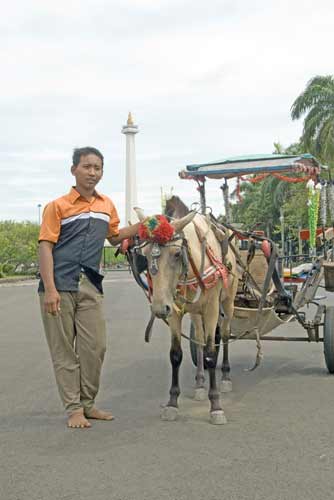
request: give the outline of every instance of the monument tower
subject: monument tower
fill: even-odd
[[[129,112],[126,126],[122,126],[122,133],[126,135],[126,176],[125,183],[126,181],[125,198],[125,224],[131,223],[132,224],[138,222],[136,215],[133,209],[133,207],[137,206],[137,193],[136,170],[135,141],[135,136],[139,131],[138,126],[134,124],[131,112]]]

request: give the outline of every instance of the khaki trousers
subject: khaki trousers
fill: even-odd
[[[56,316],[44,311],[44,293],[40,294],[41,312],[46,336],[50,351],[59,392],[66,411],[69,414],[76,410],[83,408],[87,417],[92,408],[99,388],[100,375],[106,347],[106,341],[105,322],[102,307],[103,297],[85,275],[81,275],[78,292],[59,292],[61,298],[60,311]]]

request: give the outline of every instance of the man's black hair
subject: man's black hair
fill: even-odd
[[[100,158],[102,162],[102,167],[104,164],[104,158],[101,152],[97,149],[93,147],[84,147],[80,148],[75,148],[73,152],[72,161],[73,165],[76,167],[80,162],[80,160],[82,156],[86,156],[90,154],[94,154]]]

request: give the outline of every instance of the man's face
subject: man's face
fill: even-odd
[[[103,173],[103,168],[102,161],[99,157],[94,154],[89,154],[84,156],[81,156],[79,164],[76,166],[72,166],[71,171],[76,179],[76,185],[86,190],[93,191],[95,187],[102,177]]]

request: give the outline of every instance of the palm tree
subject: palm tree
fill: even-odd
[[[317,76],[309,81],[304,91],[297,98],[294,102],[291,108],[291,115],[293,120],[299,119],[303,115],[305,115],[302,141],[307,149],[326,162],[332,162],[334,158],[334,78],[331,74],[326,76]]]
[[[291,185],[287,182],[279,179],[273,176],[268,176],[262,183],[262,195],[263,197],[267,195],[271,197],[273,211],[279,213],[280,209],[288,197],[289,191]]]
[[[279,142],[274,142],[274,150],[273,154],[285,154],[285,149],[283,145]]]

